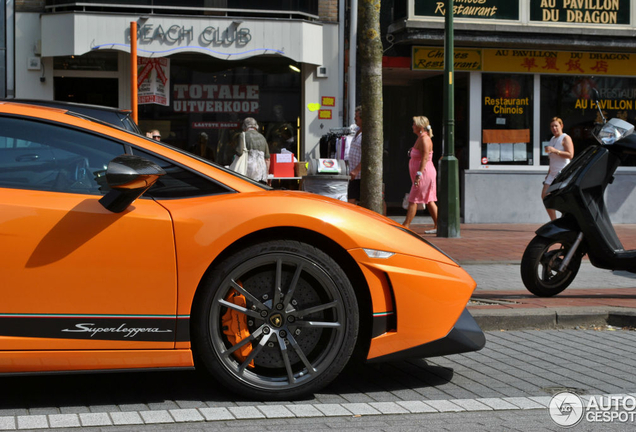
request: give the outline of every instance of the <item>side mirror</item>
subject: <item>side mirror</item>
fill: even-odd
[[[598,102],[600,100],[600,96],[598,91],[595,87],[591,89],[592,91],[592,97],[595,102]]]
[[[592,88],[592,95],[593,99],[596,104],[601,118],[603,122],[604,125],[607,121],[604,116],[599,102],[600,100],[600,95],[597,89],[598,88]]]
[[[102,197],[99,201],[107,210],[116,213],[122,212],[156,182],[158,178],[166,173],[160,166],[142,157],[133,155],[121,155],[110,161],[105,172],[105,178],[108,185],[111,189],[106,195]]]

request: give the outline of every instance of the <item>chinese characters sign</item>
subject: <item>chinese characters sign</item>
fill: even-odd
[[[623,25],[630,24],[630,0],[531,0],[530,13],[530,21],[553,22],[578,23],[594,24]]]
[[[455,18],[490,19],[496,19],[519,20],[519,0],[454,0],[454,5],[453,14]],[[443,17],[445,14],[446,0],[415,0],[415,16],[428,16]]]
[[[623,75],[632,76],[636,75],[636,55],[624,53],[561,52],[557,51],[527,50],[501,50],[487,49],[482,52],[484,65],[483,70],[493,72],[534,73],[588,75]]]
[[[479,70],[487,72],[532,73],[568,75],[605,75],[636,76],[636,54],[620,53],[562,52],[557,51],[506,49],[468,49],[456,48],[455,53],[455,70],[472,71]],[[412,70],[444,70],[444,48],[413,47],[412,54]]]

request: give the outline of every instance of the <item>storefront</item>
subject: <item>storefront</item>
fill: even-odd
[[[466,223],[532,223],[548,221],[540,196],[543,180],[547,172],[548,158],[543,149],[550,137],[549,120],[556,116],[563,119],[565,132],[571,136],[575,145],[575,153],[596,142],[591,133],[600,120],[599,107],[590,99],[592,87],[600,92],[599,106],[607,118],[618,117],[636,124],[636,46],[631,35],[634,29],[634,2],[627,0],[575,2],[565,0],[471,1],[455,0],[455,24],[456,148],[461,170],[461,205],[463,218]],[[409,19],[392,25],[389,30],[397,56],[385,60],[385,75],[388,86],[408,86],[411,94],[418,94],[412,115],[430,113],[431,123],[437,126],[435,142],[436,159],[442,155],[441,91],[434,89],[441,84],[445,49],[436,44],[443,41],[443,2],[409,0],[403,3]],[[615,222],[636,222],[636,164],[632,161],[620,169],[608,193],[608,211]],[[400,102],[389,97],[389,107]],[[398,147],[402,146],[398,135],[393,135]],[[408,53],[408,62],[398,60]]]
[[[19,13],[15,20],[19,26],[21,45],[18,50],[18,64],[34,59],[42,66],[36,70],[27,71],[16,78],[17,97],[62,100],[130,108],[130,22],[137,23],[139,125],[143,131],[159,129],[163,141],[224,164],[230,163],[241,121],[246,117],[255,117],[268,141],[272,152],[290,151],[302,160],[317,156],[318,143],[325,130],[342,126],[342,99],[338,94],[341,77],[338,71],[338,22],[321,22],[317,16],[303,11],[280,13],[269,11],[254,16],[225,16],[214,9],[207,13],[160,14],[162,10],[147,14],[107,13],[117,5],[104,5],[105,12],[65,11],[50,10],[46,13]]]

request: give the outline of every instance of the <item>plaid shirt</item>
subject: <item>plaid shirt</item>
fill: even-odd
[[[361,162],[361,148],[362,132],[354,137],[351,143],[348,155],[349,167],[350,171],[354,170]],[[360,171],[354,179],[361,179]]]

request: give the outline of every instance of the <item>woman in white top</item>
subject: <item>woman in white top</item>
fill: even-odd
[[[541,197],[544,198],[549,187],[558,173],[570,162],[574,155],[574,148],[572,140],[570,136],[563,132],[563,120],[557,117],[553,117],[550,124],[550,128],[553,134],[548,146],[545,149],[549,156],[549,172],[545,179]],[[552,209],[546,209],[551,220],[556,219],[556,212]]]

